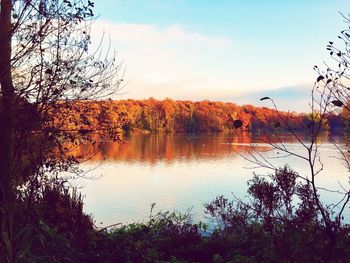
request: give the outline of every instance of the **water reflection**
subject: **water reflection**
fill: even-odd
[[[86,144],[74,149],[73,154],[81,156],[87,155],[91,156],[90,161],[100,161],[105,160],[112,161],[135,162],[155,163],[160,160],[170,162],[178,160],[209,159],[221,158],[225,155],[250,151],[252,147],[259,151],[266,151],[272,149],[266,142],[267,138],[263,134],[246,132],[240,132],[233,134],[214,134],[208,135],[172,134],[153,134],[155,135],[136,134],[125,137],[123,143],[113,142],[105,142],[98,144]],[[269,139],[276,143],[281,140],[285,143],[293,143],[298,142],[296,138],[287,133],[283,133],[276,136],[270,135]],[[327,141],[329,135],[325,133],[318,139],[322,141]],[[300,135],[302,140],[307,141],[308,137],[305,133]]]
[[[245,132],[236,134],[194,135],[183,134],[133,135],[125,138],[125,143],[121,144],[109,142],[103,143],[99,149],[96,145],[84,145],[75,150],[74,155],[94,153],[90,161],[82,165],[83,169],[95,168],[88,175],[94,177],[102,175],[101,179],[84,181],[82,191],[86,196],[86,212],[94,214],[96,221],[101,221],[106,225],[118,222],[129,223],[135,221],[147,220],[151,204],[156,203],[159,210],[178,210],[184,212],[190,207],[196,220],[203,219],[203,203],[207,202],[222,194],[230,197],[232,193],[243,198],[246,194],[247,182],[252,176],[253,171],[262,174],[267,174],[265,169],[244,169],[252,165],[240,156],[245,155],[253,149],[263,151],[265,158],[277,154],[266,142],[262,135]],[[336,188],[339,182],[347,183],[348,177],[348,172],[337,159],[333,158],[336,154],[336,149],[328,141],[329,134],[320,137],[322,157],[325,167],[324,171],[319,177],[320,186]],[[307,164],[298,158],[281,158],[272,160],[279,166],[289,165],[304,176],[308,174]],[[271,138],[274,142],[283,141],[292,150],[303,155],[305,151],[293,136],[285,133]],[[338,197],[330,193],[322,193],[326,201],[335,202]],[[338,136],[332,136],[334,140],[342,141],[346,139]],[[308,135],[301,135],[302,140],[308,142]]]

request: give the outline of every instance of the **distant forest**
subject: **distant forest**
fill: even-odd
[[[67,130],[78,130],[83,133],[91,131],[102,130],[106,130],[120,133],[135,132],[226,132],[236,130],[253,130],[286,129],[290,128],[294,130],[301,129],[306,129],[312,127],[313,123],[320,121],[320,116],[305,113],[287,112],[279,112],[274,109],[249,105],[240,106],[234,103],[224,102],[202,101],[198,102],[167,99],[161,100],[151,98],[146,100],[135,100],[131,99],[125,100],[83,101],[77,101],[70,103],[64,103],[65,107],[61,107],[61,113],[56,116],[57,122],[64,125]],[[343,129],[348,127],[347,115],[345,111],[340,114],[327,114],[322,121],[322,125],[323,129]],[[77,122],[77,116],[82,120]]]

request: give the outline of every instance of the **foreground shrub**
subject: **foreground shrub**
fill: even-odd
[[[259,262],[348,262],[350,251],[345,243],[350,244],[350,229],[348,225],[343,225],[339,228],[334,228],[331,234],[322,219],[319,209],[309,181],[302,182],[297,174],[287,166],[266,177],[255,175],[248,183],[249,203],[245,203],[238,199],[231,201],[221,195],[206,205],[206,212],[215,219],[219,227],[216,233],[223,239],[222,243],[227,243],[227,239],[241,236],[242,241],[239,252],[246,256],[253,257]],[[331,214],[328,210],[324,213]]]
[[[320,216],[309,183],[300,182],[296,173],[287,167],[285,167],[266,177],[254,176],[248,183],[249,202],[245,203],[237,199],[232,201],[222,196],[205,205],[206,212],[211,218],[210,224],[193,223],[189,213],[181,214],[173,212],[151,212],[148,222],[123,225],[109,229],[97,229],[93,224],[92,218],[84,214],[81,196],[74,192],[69,191],[61,184],[47,185],[31,203],[30,214],[28,210],[28,196],[21,197],[17,202],[15,228],[18,241],[15,248],[18,262],[157,262],[230,262],[234,263],[277,262],[333,262],[342,263],[349,262],[350,254],[350,227],[343,224],[330,236]]]

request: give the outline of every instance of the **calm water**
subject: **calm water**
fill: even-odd
[[[218,195],[232,196],[232,193],[242,198],[246,196],[247,182],[254,173],[263,174],[270,172],[262,168],[252,168],[257,166],[244,159],[253,151],[259,151],[266,158],[278,166],[289,165],[302,175],[308,175],[306,162],[293,157],[279,158],[283,155],[261,140],[259,134],[245,133],[240,134],[192,135],[183,134],[167,135],[135,135],[125,138],[125,143],[121,145],[117,143],[105,143],[100,151],[88,145],[80,149],[80,153],[96,152],[91,160],[81,166],[85,170],[89,170],[86,175],[92,179],[78,181],[85,198],[85,211],[93,214],[97,224],[108,225],[119,222],[128,223],[147,220],[152,202],[156,204],[156,210],[175,210],[185,213],[189,208],[195,220],[204,220],[203,204],[212,200]],[[339,182],[348,187],[348,172],[337,158],[338,154],[337,150],[328,140],[325,134],[320,140],[321,159],[325,166],[324,172],[317,177],[319,185],[333,189],[339,189]],[[290,150],[303,155],[307,154],[302,147],[290,134],[282,134],[281,139]],[[327,202],[335,202],[340,196],[326,192],[322,192],[323,199]],[[335,137],[337,141],[345,144],[344,139]],[[308,141],[305,135],[302,140]]]

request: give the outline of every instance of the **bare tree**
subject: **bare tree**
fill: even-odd
[[[324,169],[324,164],[320,155],[322,150],[320,147],[322,143],[320,138],[324,129],[328,127],[327,118],[330,114],[340,114],[349,107],[350,89],[350,27],[344,31],[338,37],[343,43],[343,47],[336,47],[333,41],[330,41],[327,47],[333,60],[329,63],[325,63],[326,67],[324,71],[317,66],[314,67],[318,75],[311,92],[310,112],[308,121],[300,124],[305,133],[299,134],[289,123],[292,115],[285,117],[280,114],[276,105],[273,99],[269,97],[260,98],[263,100],[269,100],[275,109],[281,122],[281,126],[288,130],[303,148],[303,153],[297,152],[289,147],[279,136],[277,129],[272,136],[269,132],[264,133],[262,137],[264,141],[270,145],[280,155],[273,158],[267,158],[261,153],[256,151],[251,153],[246,159],[258,166],[278,171],[274,158],[288,158],[295,157],[304,161],[310,170],[305,174],[298,174],[298,179],[312,190],[312,197],[325,228],[327,234],[329,238],[328,246],[323,255],[326,262],[330,262],[333,249],[336,243],[337,235],[341,228],[345,210],[348,208],[350,199],[350,186],[338,183],[340,188],[334,189],[320,187],[317,180]],[[348,152],[348,147],[328,137],[328,139],[338,151],[339,165],[343,164],[350,171],[350,162]],[[332,205],[321,200],[321,191],[327,191],[341,196],[338,201]],[[343,16],[346,23],[350,25],[350,16]],[[307,139],[304,138],[305,134]]]

